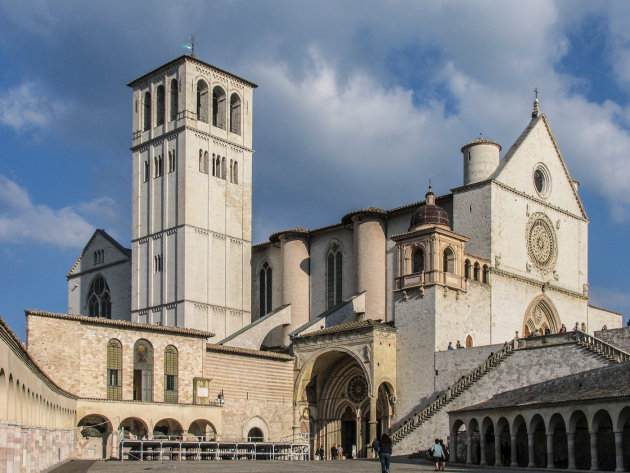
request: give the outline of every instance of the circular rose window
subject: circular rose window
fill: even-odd
[[[544,270],[551,269],[555,265],[557,257],[557,239],[552,226],[547,217],[541,213],[537,213],[532,216],[528,225],[527,240],[528,255],[537,267]]]
[[[366,380],[363,376],[358,375],[353,377],[348,384],[348,398],[353,402],[357,404],[361,403],[367,396],[368,392],[368,388]]]

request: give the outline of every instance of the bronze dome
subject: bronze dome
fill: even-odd
[[[441,226],[450,229],[450,222],[447,212],[441,207],[435,204],[435,196],[429,187],[429,191],[425,197],[425,205],[418,207],[413,214],[411,219],[410,226],[408,231],[415,231],[430,226]]]

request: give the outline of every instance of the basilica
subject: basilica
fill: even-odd
[[[453,182],[449,194],[435,195],[429,186],[416,201],[393,209],[367,207],[341,215],[320,229],[296,227],[275,232],[265,243],[252,244],[253,100],[256,84],[186,54],[130,82],[132,110],[132,237],[130,248],[98,229],[68,271],[68,313],[27,311],[27,344],[22,345],[3,322],[0,356],[0,434],[11,440],[8,459],[21,465],[49,465],[65,458],[125,458],[124,439],[149,440],[162,436],[210,441],[271,442],[301,438],[311,450],[341,444],[348,457],[371,456],[370,441],[385,432],[393,436],[395,454],[411,454],[427,447],[435,436],[450,439],[456,461],[505,465],[501,444],[507,445],[512,466],[597,465],[598,458],[616,457],[618,470],[630,462],[630,392],[625,387],[566,401],[576,405],[565,414],[544,404],[548,414],[522,412],[504,399],[522,401],[534,386],[540,401],[560,382],[572,387],[605,369],[610,378],[629,376],[630,334],[622,326],[622,315],[590,304],[588,277],[588,216],[547,118],[536,99],[531,110],[523,111],[523,131],[508,149],[483,137],[461,146],[462,182]],[[49,429],[51,451],[41,458],[17,446],[36,435],[29,427]]]

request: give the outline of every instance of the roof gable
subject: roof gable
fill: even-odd
[[[86,264],[91,264],[84,258],[89,258],[90,253],[97,250],[108,249],[107,254],[107,259],[106,263],[110,264],[113,263],[127,261],[131,259],[131,249],[125,248],[106,232],[102,229],[97,229],[92,236],[67,274],[68,277],[86,270],[82,267]]]
[[[508,187],[530,196],[546,204],[564,209],[587,220],[587,215],[549,124],[545,114],[533,117],[525,129],[503,158],[491,178]],[[543,198],[537,193],[534,182],[534,170],[541,165],[549,171],[550,187],[547,195]]]

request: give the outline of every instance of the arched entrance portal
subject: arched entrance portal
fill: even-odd
[[[389,428],[391,391],[383,382],[382,389],[371,389],[371,382],[364,363],[360,358],[351,352],[340,349],[332,349],[319,355],[303,369],[298,381],[296,393],[297,399],[298,424],[303,433],[308,431],[313,452],[323,447],[327,459],[332,458],[332,448],[342,445],[344,458],[365,457],[367,452],[366,446],[371,443],[370,434],[371,421],[378,433],[385,428]],[[375,416],[370,414],[371,407],[375,412]]]
[[[524,317],[523,332],[524,336],[528,337],[531,333],[535,332],[540,335],[544,335],[548,329],[553,334],[558,333],[559,327],[559,318],[551,302],[546,298],[542,296],[533,301],[528,308]]]

